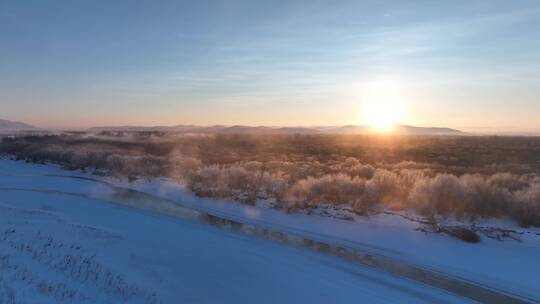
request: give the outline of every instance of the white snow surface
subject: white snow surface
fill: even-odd
[[[443,235],[426,234],[415,231],[419,224],[389,215],[358,217],[352,222],[301,214],[289,214],[259,206],[251,207],[237,203],[198,198],[177,184],[165,179],[131,182],[109,178],[102,178],[79,172],[65,171],[57,166],[29,164],[0,159],[0,303],[11,296],[19,303],[54,303],[65,301],[88,303],[328,303],[459,303],[467,300],[427,286],[399,278],[329,256],[197,223],[172,218],[74,195],[79,194],[106,198],[112,191],[106,186],[89,180],[62,178],[53,175],[91,177],[163,197],[182,205],[210,211],[221,216],[262,225],[326,241],[331,241],[459,277],[533,299],[540,299],[540,288],[536,279],[540,271],[540,238],[532,228],[522,235],[522,242],[500,241],[484,238],[480,244],[468,244]],[[115,280],[91,279],[97,268],[102,275],[110,274]],[[50,192],[28,192],[21,189],[46,189]]]
[[[428,269],[458,277],[486,286],[540,301],[540,285],[538,281],[540,274],[540,229],[534,228],[524,229],[506,219],[497,219],[478,221],[476,225],[510,229],[523,232],[520,236],[521,242],[510,240],[500,241],[480,235],[483,240],[478,244],[470,244],[443,234],[426,234],[415,230],[422,225],[397,216],[383,214],[367,217],[355,216],[353,222],[325,217],[301,214],[287,214],[279,210],[265,208],[260,206],[254,207],[231,201],[222,202],[211,199],[202,199],[195,196],[189,191],[175,183],[167,180],[160,181],[116,182],[124,186],[165,197],[185,205],[202,207],[203,210],[211,210],[226,217],[236,219],[240,218],[247,222],[263,223],[271,227],[275,227],[324,241],[334,242],[375,254],[385,256]]]

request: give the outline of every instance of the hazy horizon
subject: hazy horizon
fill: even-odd
[[[67,1],[0,1],[0,64],[1,118],[24,122],[48,129],[84,129],[97,126],[210,125],[290,126],[369,125],[384,128],[393,123],[425,127],[447,127],[469,132],[492,133],[540,134],[540,12],[540,3],[536,1],[511,2],[503,1],[460,1],[451,3],[374,1],[345,1],[338,4],[327,1],[281,1],[265,3],[246,1],[209,2],[167,1],[156,3],[126,1],[79,3]]]
[[[102,125],[93,125],[85,127],[77,127],[73,128],[67,127],[56,127],[48,128],[29,123],[32,126],[45,131],[87,131],[92,129],[107,128],[157,128],[180,127],[187,127],[187,126],[200,128],[213,127],[236,127],[236,126],[257,128],[255,127],[276,128],[328,128],[337,127],[335,128],[352,126],[359,127],[369,127],[369,125],[359,123],[336,125],[309,125],[287,124],[279,125],[245,124],[184,124],[180,123],[176,124],[124,124]],[[491,128],[485,128],[477,130],[467,130],[441,125],[415,125],[399,123],[394,125],[396,126],[424,128],[445,128],[461,132],[467,135],[490,136],[490,135],[513,136],[540,136],[540,131],[513,131],[509,130],[503,131],[498,131]],[[0,117],[0,120],[7,120],[3,117]],[[377,130],[371,130],[377,135]],[[389,130],[387,133],[391,134],[393,130]],[[14,121],[7,119],[8,121],[17,122],[22,122],[20,121]]]

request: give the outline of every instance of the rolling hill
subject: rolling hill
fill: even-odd
[[[178,125],[176,126],[161,126],[145,127],[139,126],[95,127],[88,130],[92,132],[108,131],[123,132],[168,132],[191,133],[208,133],[231,134],[372,134],[378,132],[367,126],[354,125],[340,126],[293,127],[250,126],[244,126],[240,125],[228,126],[221,125],[209,126]],[[392,134],[405,135],[443,135],[452,136],[467,135],[467,133],[454,129],[449,128],[429,127],[422,127],[403,125],[397,125],[393,127]]]
[[[36,131],[40,129],[36,127],[25,123],[0,119],[0,132],[8,132],[29,131]]]

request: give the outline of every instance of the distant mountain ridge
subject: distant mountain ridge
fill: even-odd
[[[281,127],[259,126],[244,126],[240,125],[228,126],[221,125],[207,126],[181,125],[175,126],[155,126],[151,127],[131,126],[103,127],[98,127],[90,128],[89,131],[94,132],[106,131],[121,132],[167,132],[190,133],[208,133],[231,134],[375,134],[378,132],[368,126],[345,125],[347,126],[327,126],[305,127]],[[403,125],[394,125],[390,134],[407,135],[467,135],[467,133],[455,129],[436,127],[422,127]]]
[[[40,130],[40,129],[36,127],[22,122],[12,121],[1,119],[0,120],[0,132],[5,132],[26,131],[35,131]]]

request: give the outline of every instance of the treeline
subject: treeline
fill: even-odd
[[[540,140],[535,138],[489,138],[405,137],[391,138],[383,137],[310,135],[264,136],[242,135],[192,135],[141,133],[107,133],[96,136],[83,134],[5,139],[0,146],[0,153],[15,155],[20,159],[36,162],[51,161],[72,169],[98,169],[115,175],[133,178],[168,176],[187,186],[199,196],[234,199],[251,204],[260,199],[272,200],[278,207],[288,210],[316,207],[320,204],[348,205],[358,214],[370,214],[384,209],[401,210],[414,210],[423,215],[468,218],[510,217],[524,226],[540,226],[540,179],[538,169]]]

